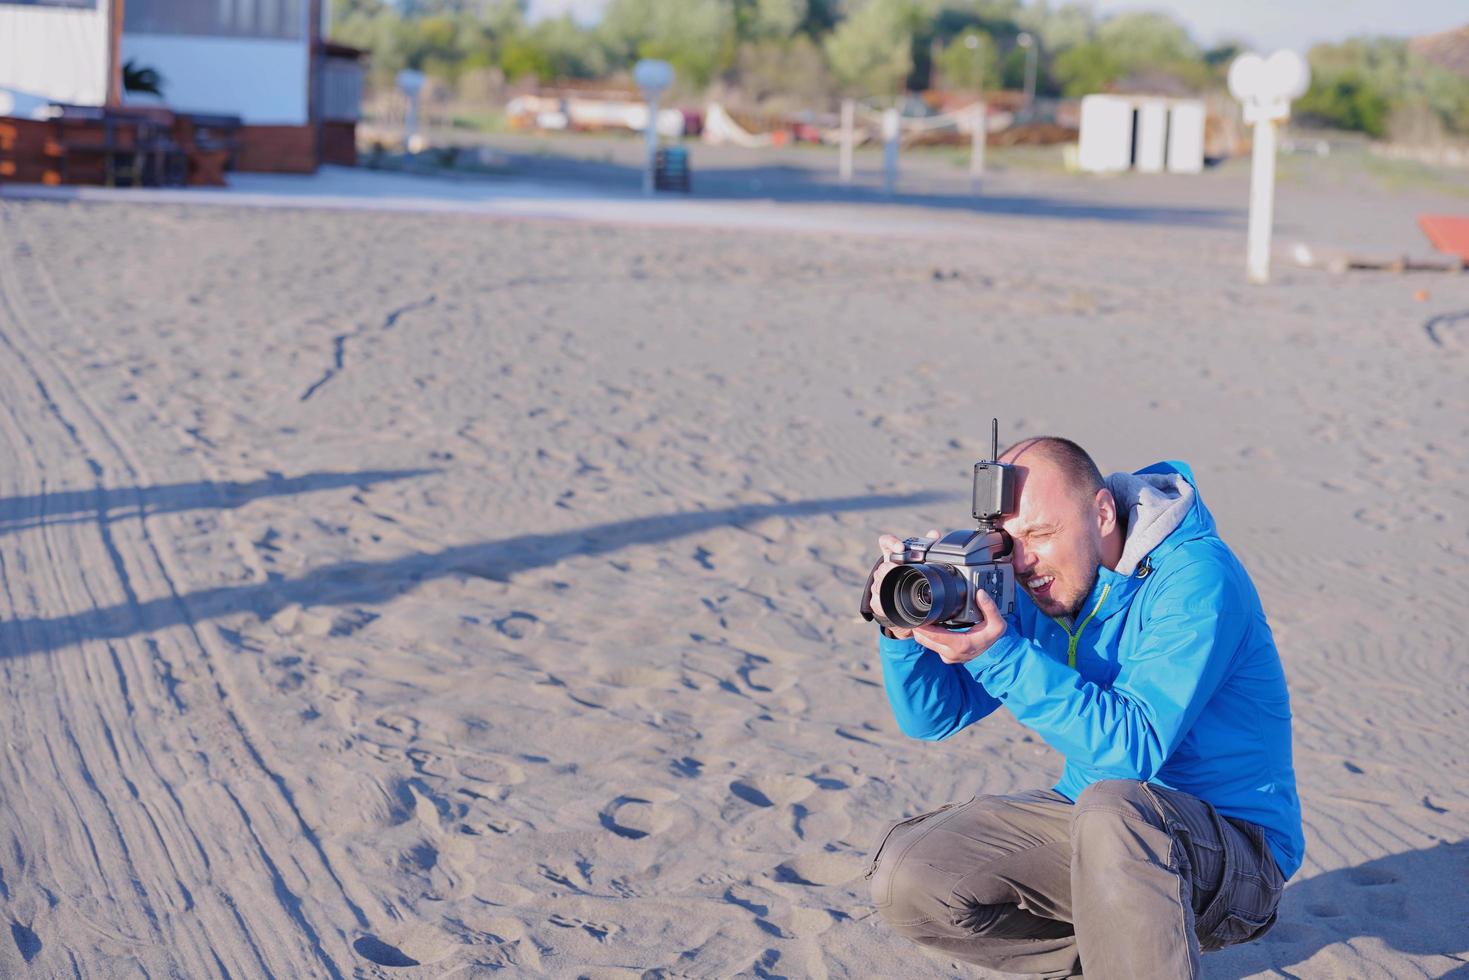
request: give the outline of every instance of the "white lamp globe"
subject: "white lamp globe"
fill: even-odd
[[[1246,102],[1265,96],[1264,86],[1265,60],[1255,53],[1247,53],[1237,57],[1230,66],[1227,78],[1228,87],[1232,95],[1239,101]]]
[[[403,69],[396,76],[397,87],[410,97],[416,96],[423,86],[425,81],[425,75],[421,72],[409,69]]]
[[[643,91],[651,96],[661,92],[672,84],[674,73],[672,66],[665,60],[644,59],[637,62],[633,71],[634,81]]]
[[[1295,52],[1287,49],[1282,49],[1273,53],[1265,63],[1265,70],[1271,90],[1271,94],[1294,100],[1305,94],[1309,87],[1311,75],[1307,62]]]

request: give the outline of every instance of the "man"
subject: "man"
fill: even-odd
[[[1019,442],[1000,457],[1017,470],[1017,512],[1002,525],[1012,540],[1017,596],[1014,614],[1002,618],[988,594],[978,594],[982,622],[964,632],[936,628],[884,631],[879,644],[887,695],[901,730],[915,738],[943,740],[1003,706],[1065,757],[1065,770],[1054,789],[970,799],[899,823],[886,834],[867,871],[874,901],[885,921],[905,938],[1002,972],[1101,978],[1195,978],[1200,951],[1252,940],[1272,927],[1284,881],[1300,866],[1304,845],[1292,761],[1288,692],[1273,639],[1249,576],[1219,537],[1186,465],[1172,461],[1104,480],[1088,453],[1067,439],[1040,437]],[[897,537],[882,537],[884,556],[901,549]]]

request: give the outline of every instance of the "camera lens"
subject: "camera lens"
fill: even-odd
[[[889,571],[881,583],[878,596],[881,614],[893,624],[906,628],[942,622],[957,615],[962,607],[966,592],[963,578],[951,566],[919,563],[899,566]]]
[[[905,597],[905,605],[915,611],[925,614],[932,608],[932,590],[927,581],[922,579],[913,579],[910,584]]]

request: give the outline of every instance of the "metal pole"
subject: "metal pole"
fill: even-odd
[[[654,176],[656,165],[656,157],[658,142],[657,123],[658,101],[657,96],[649,96],[647,109],[648,115],[645,131],[645,139],[646,155],[643,182],[643,196],[652,196],[654,192]]]
[[[973,106],[973,120],[972,147],[970,169],[971,178],[977,178],[983,175],[985,166],[985,154],[987,135],[987,107],[982,99]]]
[[[886,109],[883,115],[882,130],[884,142],[884,190],[887,195],[894,195],[896,187],[900,128],[900,117],[897,108]]]
[[[1035,72],[1037,48],[1034,36],[1028,32],[1020,32],[1016,38],[1016,43],[1026,50],[1025,85],[1024,101],[1021,116],[1024,121],[1030,121],[1035,87]]]
[[[1277,122],[1268,118],[1256,122],[1254,128],[1251,173],[1247,269],[1249,282],[1263,284],[1269,281],[1270,252],[1273,218],[1273,197],[1275,177]]]
[[[1034,42],[1027,46],[1027,62],[1025,100],[1025,106],[1027,121],[1033,117],[1033,106],[1036,84],[1036,78],[1038,55],[1037,48]]]
[[[418,133],[418,93],[415,89],[412,93],[405,93],[408,101],[405,119],[405,150],[410,153],[417,153]]]
[[[841,114],[841,134],[839,164],[839,177],[842,184],[851,184],[853,175],[853,156],[855,141],[855,101],[850,98],[842,101]]]

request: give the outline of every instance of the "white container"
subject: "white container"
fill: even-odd
[[[1205,111],[1202,101],[1181,101],[1171,105],[1168,132],[1167,168],[1172,173],[1201,173],[1204,163]]]
[[[1146,101],[1138,104],[1136,111],[1136,149],[1135,166],[1138,171],[1146,173],[1159,173],[1164,170],[1167,147],[1169,114],[1167,105],[1161,101]]]
[[[1089,95],[1082,98],[1078,159],[1079,167],[1084,171],[1102,173],[1126,171],[1131,166],[1132,156],[1134,110],[1130,101],[1119,97],[1106,95]]]

